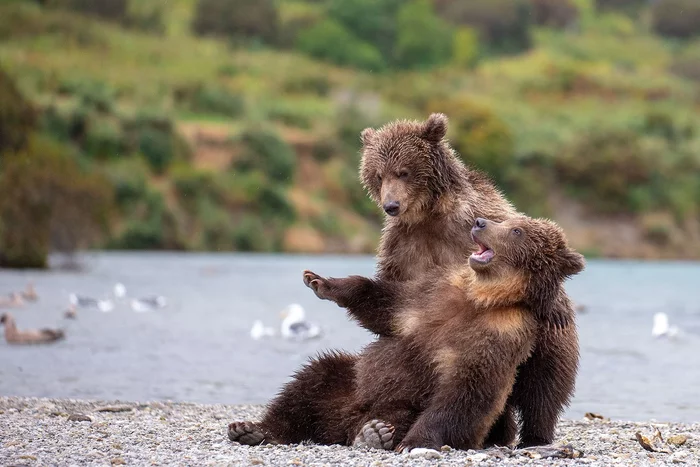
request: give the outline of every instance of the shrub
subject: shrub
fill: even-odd
[[[685,39],[694,36],[700,35],[700,2],[693,0],[659,0],[652,6],[652,27],[658,34],[669,37]]]
[[[117,157],[124,154],[126,147],[125,137],[118,122],[105,119],[93,119],[88,123],[85,134],[83,144],[83,149],[86,154],[100,159]]]
[[[373,45],[354,36],[339,23],[333,20],[326,20],[300,32],[297,41],[297,49],[313,57],[343,66],[350,66],[372,70],[380,70],[384,68],[384,62],[380,53]]]
[[[653,180],[657,167],[653,155],[642,144],[638,136],[628,131],[605,131],[581,136],[556,162],[557,174],[561,183],[568,185],[574,194],[596,209],[608,213],[620,213],[632,210],[643,211],[649,208],[649,203],[653,202],[653,194],[649,186]]]
[[[166,29],[163,17],[163,5],[158,3],[141,1],[137,2],[129,2],[129,9],[123,22],[126,27],[160,35],[165,33]]]
[[[452,52],[453,33],[445,22],[436,16],[428,0],[413,0],[399,8],[397,23],[397,37],[394,52],[394,60],[397,65],[404,68],[428,68],[448,61]]]
[[[118,21],[124,20],[126,16],[128,8],[128,0],[47,0],[46,3],[51,6],[73,10],[83,14],[96,17],[107,20]]]
[[[120,210],[124,213],[129,213],[141,202],[145,200],[148,192],[146,176],[148,169],[144,161],[138,158],[128,158],[119,160],[105,166],[104,171],[106,177],[110,180],[114,194],[114,199]]]
[[[0,178],[0,224],[5,225],[0,242],[3,265],[13,267],[46,267],[47,253],[53,248],[66,253],[90,245],[100,237],[107,225],[112,200],[109,185],[100,175],[83,172],[67,148],[53,141],[33,136],[25,149],[16,153],[4,153]]]
[[[371,45],[385,61],[392,60],[396,38],[397,16],[398,9],[406,2],[402,0],[328,0],[328,15],[333,21],[338,23],[349,32],[352,37],[356,37],[363,43]]]
[[[77,97],[84,108],[104,113],[108,113],[112,112],[114,105],[115,92],[104,83],[87,79],[67,79],[60,82],[57,90],[59,94],[71,95]]]
[[[444,112],[450,117],[455,136],[450,139],[453,145],[465,162],[487,172],[499,185],[504,186],[507,173],[514,162],[514,138],[508,126],[501,120],[487,107],[483,106],[464,98],[432,101],[427,108],[429,112]]]
[[[236,251],[270,251],[273,247],[273,243],[269,238],[261,218],[255,215],[242,215],[235,223],[233,231],[233,244]]]
[[[243,154],[233,163],[233,169],[242,171],[259,170],[265,174],[273,181],[288,184],[292,183],[296,164],[296,156],[294,151],[274,130],[267,128],[251,128],[240,134],[240,141],[244,146]]]
[[[34,127],[36,122],[36,117],[35,112],[27,100],[26,101],[17,88],[13,80],[0,67],[0,156],[6,151],[14,151],[19,150],[27,144],[30,133]]]
[[[144,200],[144,204],[135,217],[130,218],[125,227],[118,237],[113,239],[108,243],[108,247],[120,249],[149,250],[157,249],[178,250],[184,247],[175,217],[167,207],[162,195],[158,192],[148,191]]]
[[[245,109],[244,99],[241,95],[232,93],[222,88],[213,88],[208,86],[204,86],[199,88],[193,97],[191,104],[191,110],[199,112],[204,112],[218,114],[232,118],[236,118],[242,115]]]
[[[278,22],[277,11],[273,0],[198,0],[192,25],[194,32],[199,35],[222,35],[237,39],[260,39],[266,42],[272,42],[276,39]]]
[[[171,163],[175,155],[174,141],[172,135],[166,132],[153,128],[145,128],[140,132],[139,143],[139,151],[143,154],[153,171],[158,174],[162,174]]]
[[[438,12],[445,20],[459,25],[472,27],[479,31],[480,39],[487,51],[493,53],[515,53],[528,49],[531,45],[530,28],[530,9],[528,0],[499,0],[477,1],[441,0],[434,0]]]
[[[296,218],[296,211],[289,201],[284,188],[269,183],[261,186],[258,192],[256,203],[261,213],[263,218],[270,220],[275,220],[282,224],[291,224]]]
[[[40,121],[40,129],[59,141],[77,141],[82,140],[87,130],[89,117],[89,112],[82,107],[74,107],[66,109],[61,109],[54,106],[50,106],[41,114]]]
[[[578,17],[578,10],[575,4],[570,0],[530,0],[532,14],[535,24],[555,28],[566,28],[575,22]]]
[[[453,63],[458,66],[468,68],[476,64],[479,53],[478,33],[473,28],[467,27],[458,27],[454,35],[453,44]]]

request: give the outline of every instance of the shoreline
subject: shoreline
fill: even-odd
[[[548,466],[581,465],[601,466],[616,465],[642,466],[675,465],[700,465],[700,424],[613,421],[600,419],[562,420],[557,428],[556,445],[567,444],[583,454],[577,459],[544,459],[538,451],[497,449],[477,451],[444,450],[439,459],[415,457],[384,451],[357,449],[340,446],[299,445],[246,447],[231,443],[226,436],[227,425],[230,421],[259,418],[263,406],[156,402],[93,401],[2,396],[0,402],[0,465],[30,466],[47,465],[220,465],[364,466],[385,467],[399,465],[466,466],[473,465],[544,465]],[[669,452],[652,452],[644,449],[635,436],[637,432],[652,439],[656,427],[665,442],[656,442],[650,447]]]

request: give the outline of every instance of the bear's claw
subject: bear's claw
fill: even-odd
[[[353,447],[367,447],[375,449],[391,450],[393,446],[393,439],[395,430],[394,426],[381,420],[373,419],[365,424],[360,430],[353,443]]]
[[[312,289],[319,299],[328,299],[327,294],[326,279],[310,271],[306,270],[303,275],[304,284],[308,287]]]
[[[265,440],[265,435],[260,427],[256,423],[248,421],[244,421],[240,422],[234,422],[228,425],[228,436],[231,441],[250,446],[264,444]]]

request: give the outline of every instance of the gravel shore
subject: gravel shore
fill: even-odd
[[[303,466],[448,466],[533,465],[559,466],[584,464],[594,466],[627,465],[631,466],[700,465],[700,424],[644,423],[613,421],[595,418],[560,422],[557,435],[557,444],[568,444],[583,455],[575,459],[541,457],[543,451],[496,449],[480,451],[457,451],[444,448],[438,458],[416,457],[391,452],[357,449],[338,446],[319,446],[309,445],[245,447],[230,442],[225,435],[229,421],[257,418],[261,412],[260,406],[206,405],[186,403],[138,403],[114,401],[104,402],[7,397],[0,397],[0,466],[95,465],[223,465],[247,466],[258,465]],[[654,439],[657,428],[661,438]],[[649,442],[649,451],[641,445]]]

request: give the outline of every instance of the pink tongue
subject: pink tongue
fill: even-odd
[[[493,250],[489,249],[484,250],[477,253],[474,253],[471,255],[481,261],[487,261],[493,258],[494,254]]]

